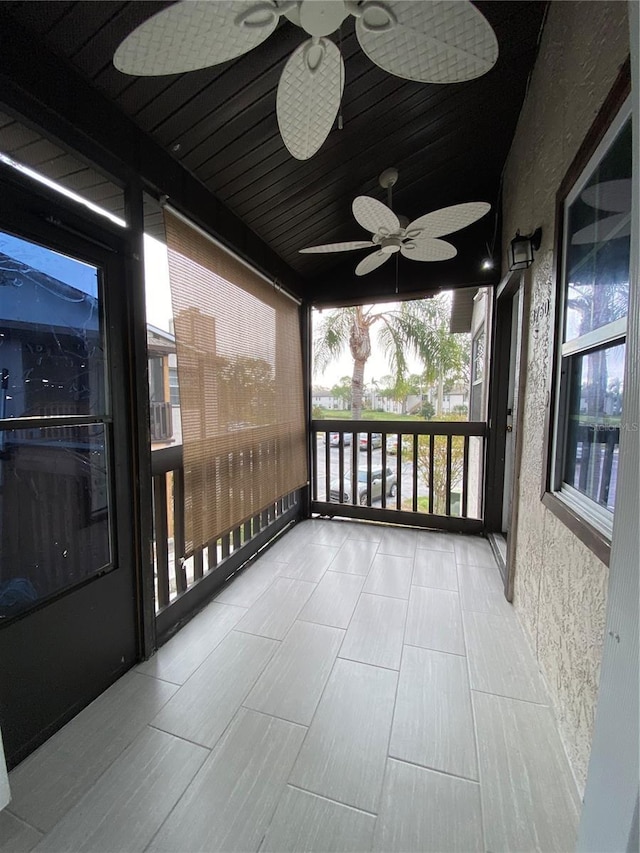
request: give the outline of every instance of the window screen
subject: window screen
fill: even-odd
[[[307,465],[299,307],[206,236],[166,209],[165,220],[174,319],[181,405],[185,486],[185,532],[187,553],[236,527],[307,481]]]

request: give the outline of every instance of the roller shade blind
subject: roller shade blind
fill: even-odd
[[[181,407],[185,489],[185,533],[187,553],[230,531],[308,481],[299,307],[237,259],[165,208],[165,224],[174,319]]]

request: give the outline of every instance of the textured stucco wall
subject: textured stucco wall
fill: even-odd
[[[549,687],[563,738],[580,790],[584,788],[591,743],[605,621],[607,569],[541,502],[543,444],[548,388],[548,371],[552,348],[552,328],[555,304],[552,283],[554,256],[555,195],[562,180],[629,52],[626,1],[552,0],[542,37],[539,54],[508,161],[504,187],[504,250],[517,229],[526,234],[541,225],[543,232],[542,244],[531,269],[532,291],[527,366],[522,465],[519,495],[520,504],[515,563],[514,605],[528,634]]]

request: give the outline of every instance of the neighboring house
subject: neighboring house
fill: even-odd
[[[350,407],[348,403],[344,398],[334,396],[328,389],[320,388],[314,388],[312,391],[312,405],[320,407],[329,410],[348,410]]]
[[[380,409],[388,413],[401,413],[403,404],[399,401],[387,396],[381,394],[375,396],[375,405],[371,408]]]
[[[456,386],[448,391],[443,391],[442,400],[442,414],[449,414],[459,409],[459,407],[467,407],[469,400],[469,390],[461,386]],[[437,388],[431,387],[423,397],[436,409],[437,405],[438,393]]]
[[[175,339],[175,335],[147,323],[147,342],[149,373],[150,417],[150,428],[152,448],[181,442],[180,421],[180,406]]]

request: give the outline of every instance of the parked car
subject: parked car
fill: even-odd
[[[371,433],[371,444],[372,448],[380,448],[382,445],[382,433]],[[369,433],[359,433],[359,444],[361,449],[366,449],[368,445],[369,437]]]
[[[352,503],[351,494],[352,482],[349,473],[344,479],[341,493],[339,486],[339,481],[332,482],[330,488],[330,502]],[[383,486],[383,468],[378,468],[371,471],[371,502],[381,498]],[[359,469],[358,474],[358,502],[362,505],[368,505],[368,473],[366,469]],[[395,497],[397,490],[397,479],[391,468],[386,467],[386,494],[390,497]]]
[[[330,446],[339,446],[340,442],[340,436],[343,435],[343,441],[344,445],[350,445],[352,440],[352,433],[347,433],[331,432],[330,435]]]

